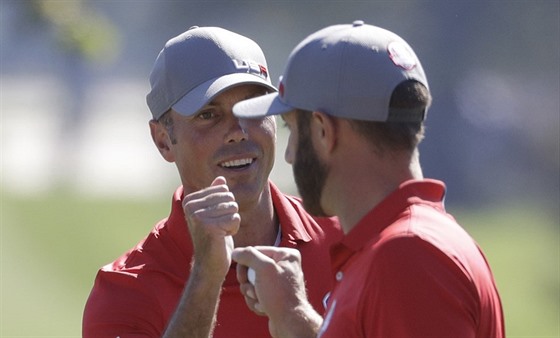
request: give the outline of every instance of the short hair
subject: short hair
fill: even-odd
[[[171,115],[171,109],[167,111],[160,117],[156,120],[155,121],[163,126],[166,130],[172,143],[172,144],[176,144],[177,142],[174,131],[174,121]]]
[[[398,150],[413,151],[423,139],[425,130],[423,121],[413,122],[398,122],[386,121],[388,122],[374,121],[352,120],[348,120],[354,129],[368,139],[378,150],[382,151],[386,149],[398,151]],[[424,115],[431,102],[431,97],[428,89],[422,84],[415,80],[407,80],[400,83],[394,90],[391,97],[389,107],[389,111],[395,109],[402,113],[407,111],[414,112],[422,111]]]

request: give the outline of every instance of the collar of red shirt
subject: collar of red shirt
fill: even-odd
[[[282,193],[273,183],[269,181],[270,189],[274,207],[277,214],[282,231],[282,238],[280,246],[287,247],[296,247],[298,242],[308,242],[313,239],[306,229],[308,222],[314,222],[311,216],[306,213],[299,199],[295,197],[288,196]],[[192,253],[192,243],[182,207],[183,187],[181,186],[175,192],[173,196],[171,212],[167,220],[161,223],[155,231],[159,232],[164,225],[169,232],[172,240],[185,256],[187,260],[190,260],[190,253]],[[237,265],[233,262],[224,282],[224,287],[233,287],[238,288],[238,284],[235,271]]]
[[[285,195],[269,180],[270,189],[274,207],[278,217],[282,230],[282,246],[290,246],[295,247],[297,241],[309,242],[313,239],[306,229],[305,223],[314,221],[305,211],[299,199],[295,197]],[[191,246],[189,233],[182,207],[183,187],[181,186],[175,192],[173,196],[171,212],[167,222],[168,231],[172,232],[172,236],[180,247]]]
[[[331,255],[333,259],[333,266],[339,268],[356,252],[360,250],[363,246],[393,222],[396,217],[400,213],[406,208],[414,204],[429,204],[444,211],[444,205],[443,201],[445,194],[446,188],[444,183],[440,181],[431,179],[425,179],[423,180],[411,180],[403,182],[397,189],[378,204],[356,224],[349,233],[345,235],[341,242],[331,248]]]

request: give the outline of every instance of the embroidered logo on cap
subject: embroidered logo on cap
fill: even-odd
[[[246,71],[244,72],[249,73],[257,75],[265,79],[267,79],[268,76],[268,72],[266,67],[257,63],[253,61],[245,60],[233,60],[235,67],[239,70]]]
[[[395,41],[389,44],[387,48],[389,55],[391,59],[395,65],[402,68],[406,70],[411,70],[416,67],[417,63],[416,57],[410,48],[405,44],[401,42]]]
[[[283,82],[280,81],[278,90],[280,97],[284,97],[284,86]]]

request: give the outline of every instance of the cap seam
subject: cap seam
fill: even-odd
[[[349,33],[345,38],[340,41],[344,43],[341,53],[339,67],[337,67],[336,78],[336,94],[337,92],[335,105],[336,111],[331,113],[335,115],[335,116],[339,116],[340,112],[339,111],[341,103],[341,89],[342,85],[341,74],[341,70],[346,62],[345,57],[346,53],[349,43],[349,39],[352,33],[353,32],[349,32]]]

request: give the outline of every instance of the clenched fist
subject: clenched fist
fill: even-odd
[[[232,236],[236,234],[240,225],[240,216],[238,212],[238,205],[232,192],[230,192],[225,178],[220,176],[215,178],[210,186],[185,196],[183,200],[183,208],[194,246],[194,255],[193,270],[199,269],[197,272],[223,278],[227,273],[231,263],[231,255],[234,245]]]

